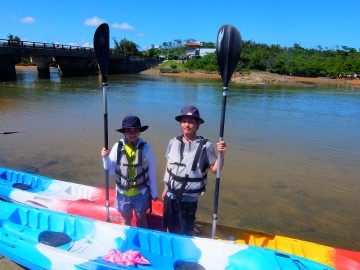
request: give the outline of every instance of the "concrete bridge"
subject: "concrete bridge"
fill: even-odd
[[[22,57],[28,57],[37,67],[39,78],[50,78],[50,65],[56,65],[61,77],[84,76],[98,74],[99,71],[94,49],[89,47],[85,47],[37,42],[8,40],[0,39],[0,81],[17,81],[15,65],[20,63]],[[116,74],[137,73],[155,66],[161,62],[159,59],[127,56],[111,52],[109,64],[109,74]]]

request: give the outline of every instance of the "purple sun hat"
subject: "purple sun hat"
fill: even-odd
[[[190,116],[195,118],[200,121],[200,124],[203,124],[204,122],[204,121],[200,116],[199,110],[196,107],[192,106],[186,106],[182,108],[181,111],[180,115],[176,116],[175,119],[176,121],[180,122],[182,117],[185,116]]]

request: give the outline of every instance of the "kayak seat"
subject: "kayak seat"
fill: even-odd
[[[30,185],[22,183],[16,183],[12,185],[12,187],[17,189],[24,190],[28,190],[32,188]]]
[[[72,243],[72,238],[68,235],[66,233],[50,231],[44,231],[39,234],[38,241],[43,244],[48,245],[53,247],[57,247],[65,245],[70,243],[71,241]]]
[[[10,187],[25,191],[30,189],[34,189],[35,191],[39,189],[41,190],[45,190],[48,186],[52,184],[54,180],[49,178],[15,170],[7,169],[1,170],[4,169],[0,167],[0,180],[2,185],[4,184],[8,187]]]
[[[205,270],[205,268],[201,265],[195,262],[177,261],[174,265],[174,270]]]

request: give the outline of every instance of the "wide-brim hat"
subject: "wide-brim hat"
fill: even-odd
[[[184,116],[190,116],[200,121],[200,124],[203,124],[204,122],[204,121],[200,116],[199,110],[196,107],[192,106],[186,106],[181,109],[180,115],[176,116],[175,119],[176,121],[181,122],[181,118]]]
[[[125,129],[133,128],[138,129],[139,129],[140,132],[142,132],[148,129],[148,126],[142,126],[139,117],[135,116],[127,116],[123,119],[122,124],[122,128],[115,130],[122,133],[126,132],[125,131]]]

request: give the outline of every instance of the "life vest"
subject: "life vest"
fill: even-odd
[[[185,144],[182,140],[183,136],[179,136],[174,141],[169,152],[167,167],[164,178],[169,192],[175,195],[177,200],[182,200],[184,193],[188,196],[196,198],[205,192],[205,187],[207,183],[207,170],[209,166],[208,162],[204,158],[200,159],[203,152],[207,150],[205,144],[209,141],[200,136],[197,137],[196,140],[190,143],[198,146],[193,148],[184,156],[184,150]],[[207,157],[206,151],[205,156]]]
[[[129,164],[126,156],[125,149],[123,142],[119,140],[117,151],[117,160],[116,165],[115,172],[118,177],[116,177],[116,183],[118,188],[125,191],[131,188],[137,188],[142,189],[140,188],[144,186],[148,187],[149,176],[148,173],[148,162],[145,160],[143,160],[143,149],[146,142],[140,142],[137,146],[136,151],[136,155],[134,164]],[[135,171],[135,178],[131,179],[129,177],[129,167],[134,167]]]

